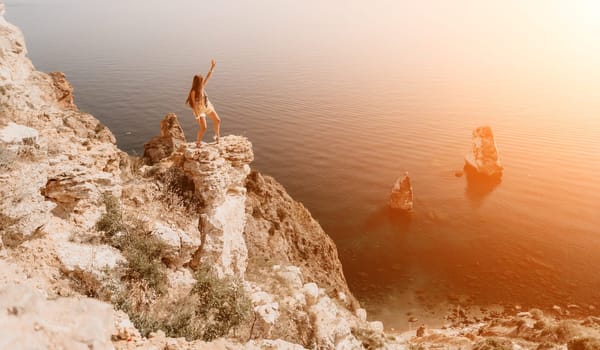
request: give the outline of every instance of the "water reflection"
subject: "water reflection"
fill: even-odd
[[[369,232],[375,232],[382,231],[396,234],[408,232],[413,218],[413,213],[399,210],[391,209],[387,204],[380,207],[365,220],[365,230]]]
[[[464,172],[466,179],[466,183],[465,196],[470,202],[472,206],[477,207],[481,206],[484,200],[490,193],[494,191],[501,182],[501,175],[497,176],[489,176],[478,173],[474,168],[468,165],[464,165]]]

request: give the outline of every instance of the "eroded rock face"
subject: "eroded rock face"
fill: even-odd
[[[392,209],[396,209],[404,211],[413,211],[413,189],[407,171],[403,176],[397,179],[392,189],[390,197],[390,206]]]
[[[473,144],[471,153],[467,154],[465,158],[466,165],[476,170],[479,174],[487,176],[502,176],[503,167],[501,163],[491,127],[487,126],[477,127],[473,132],[472,137]]]
[[[348,297],[348,306],[351,310],[359,305],[349,291],[335,245],[331,239],[303,205],[289,196],[282,185],[271,177],[264,176],[257,172],[253,172],[247,178],[246,185],[248,196],[246,207],[246,218],[245,235],[250,259],[271,262],[271,264],[292,265],[297,266],[302,273],[304,283],[313,282],[326,289],[329,295],[336,296],[341,292]]]
[[[76,108],[74,102],[73,91],[73,87],[62,72],[52,72],[48,74],[52,79],[56,94],[57,102],[60,107],[65,108]]]
[[[193,181],[196,196],[201,202],[199,229],[203,236],[201,261],[211,265],[219,275],[233,275],[242,277],[246,269],[247,263],[247,249],[243,234],[246,221],[245,210],[246,195],[245,180],[250,171],[249,163],[254,159],[251,143],[245,137],[229,135],[221,138],[220,144],[208,144],[198,148],[191,144],[184,144],[172,158],[180,160],[178,165],[182,168],[187,177]]]
[[[178,121],[177,116],[173,113],[168,113],[160,123],[160,134],[152,139],[144,145],[144,154],[143,156],[149,164],[154,164],[169,156],[180,146],[186,142],[183,130]]]

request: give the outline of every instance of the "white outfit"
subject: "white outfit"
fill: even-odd
[[[204,93],[203,97],[206,103],[206,106],[202,103],[200,103],[200,99],[196,99],[196,103],[198,107],[198,111],[196,119],[203,117],[206,117],[206,115],[212,112],[214,112],[214,107],[206,95]]]

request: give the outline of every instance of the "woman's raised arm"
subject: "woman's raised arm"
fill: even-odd
[[[212,75],[213,70],[214,70],[216,63],[214,59],[212,59],[211,62],[211,67],[208,73],[207,74],[205,79],[204,80],[203,85],[204,87]]]

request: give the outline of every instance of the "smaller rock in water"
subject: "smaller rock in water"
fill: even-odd
[[[413,211],[413,192],[409,177],[407,171],[402,178],[398,178],[392,189],[390,197],[390,208],[395,209],[406,211]]]
[[[502,174],[503,168],[500,161],[492,130],[490,126],[484,126],[476,128],[473,132],[472,137],[473,144],[472,147],[472,152],[465,156],[466,165],[476,170],[478,174],[489,176],[499,176]]]

